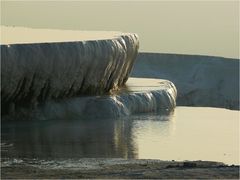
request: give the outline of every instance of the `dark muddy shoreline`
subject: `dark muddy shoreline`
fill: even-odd
[[[139,179],[137,178],[146,179],[175,179],[179,178],[184,179],[188,178],[193,179],[193,178],[220,179],[239,179],[239,166],[233,165],[229,166],[219,162],[201,161],[187,161],[183,162],[171,161],[149,160],[137,160],[133,159],[128,160],[122,159],[80,159],[78,160],[68,160],[68,163],[61,161],[54,163],[45,161],[37,164],[33,162],[32,163],[24,161],[18,162],[17,161],[7,165],[6,162],[2,162],[1,175],[2,179],[50,179],[52,178],[57,179],[69,179],[92,178],[105,178],[112,179],[116,178]]]

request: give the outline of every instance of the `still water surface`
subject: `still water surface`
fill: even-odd
[[[154,114],[146,114],[116,119],[92,119],[70,120],[60,121],[56,120],[27,122],[2,122],[1,132],[2,138],[2,157],[19,158],[59,159],[71,158],[126,158],[149,159],[174,160],[203,160],[220,161],[229,164],[239,164],[239,111],[234,111],[216,108],[178,107],[172,115],[168,116],[161,116]]]

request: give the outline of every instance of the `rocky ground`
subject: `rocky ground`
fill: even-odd
[[[118,178],[145,179],[175,179],[179,178],[184,179],[190,178],[191,179],[199,178],[214,179],[239,179],[239,166],[233,166],[235,165],[228,166],[222,163],[202,161],[189,161],[183,162],[152,160],[135,160],[113,159],[81,159],[74,163],[69,161],[49,162],[45,161],[31,162],[22,161],[19,163],[15,162],[10,164],[2,161],[1,174],[1,179],[40,179],[44,178],[65,179],[96,178],[106,178],[111,179]]]

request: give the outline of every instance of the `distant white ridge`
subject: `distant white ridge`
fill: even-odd
[[[239,59],[235,59],[209,56],[189,55],[174,54],[152,53],[139,53],[131,75],[133,77],[158,78],[166,79],[174,83],[178,91],[177,105],[192,106],[198,106],[219,107],[237,110],[240,109],[239,104],[239,67],[240,63]]]

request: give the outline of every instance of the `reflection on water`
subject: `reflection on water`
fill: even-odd
[[[239,137],[238,127],[239,123],[239,112],[222,109],[212,108],[205,108],[177,107],[174,114],[170,116],[161,116],[152,114],[133,116],[127,118],[117,119],[86,119],[66,121],[58,121],[12,122],[2,122],[2,157],[23,158],[41,158],[45,159],[72,158],[92,157],[101,158],[131,158],[173,160],[206,160],[221,161],[230,164],[239,164],[239,149],[238,145]]]
[[[137,134],[135,141],[138,146],[138,158],[153,158],[165,160],[205,160],[218,161],[230,164],[239,164],[239,111],[233,111],[225,109],[215,108],[177,107],[175,111],[174,115],[170,121],[164,122],[152,121],[154,122],[144,121],[137,121],[138,126],[133,126],[133,135]],[[163,124],[167,122],[167,126]]]
[[[131,133],[132,123],[122,120],[101,120],[83,119],[85,120],[63,121],[57,121],[45,122],[47,121],[38,122],[10,123],[2,126],[2,139],[8,143],[14,143],[14,149],[11,156],[21,157],[36,158],[68,158],[91,157],[121,157],[130,158],[135,157],[132,145]]]

